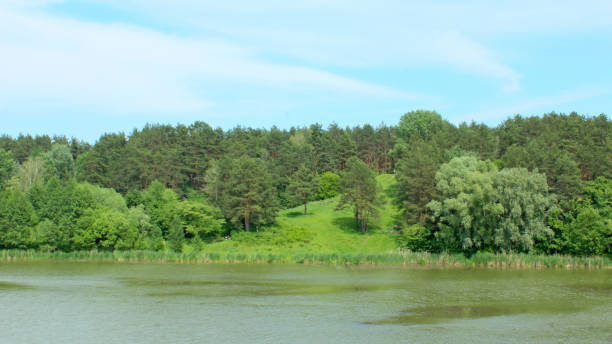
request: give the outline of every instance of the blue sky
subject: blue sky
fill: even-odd
[[[612,109],[612,2],[608,1],[347,1],[284,1],[108,0],[104,1],[0,0],[0,134],[41,133],[73,136],[93,142],[104,132],[129,131],[146,123],[190,123],[199,120],[227,129],[237,125],[259,127],[292,127],[314,123],[346,125],[396,123],[404,112],[419,109],[434,109],[453,123],[473,120],[495,126],[513,114],[538,115],[548,112],[578,112],[585,115],[610,114]]]

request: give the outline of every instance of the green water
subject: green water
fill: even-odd
[[[53,263],[0,263],[0,343],[526,343],[612,343],[612,271],[524,271],[361,269],[327,266],[277,265],[170,265],[140,264]]]

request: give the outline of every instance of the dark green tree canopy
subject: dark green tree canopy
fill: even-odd
[[[276,191],[266,167],[262,160],[246,156],[242,156],[233,161],[226,190],[223,196],[223,208],[226,213],[226,217],[237,226],[242,223],[246,231],[250,230],[251,224],[259,225],[272,223],[274,220],[279,208],[276,196]]]

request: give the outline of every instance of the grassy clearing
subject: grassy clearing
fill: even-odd
[[[372,222],[368,231],[365,235],[361,234],[355,224],[351,209],[335,210],[338,200],[337,198],[314,202],[310,202],[307,215],[303,215],[303,207],[299,206],[295,208],[284,210],[280,212],[275,225],[258,232],[234,234],[233,240],[214,243],[207,245],[203,248],[203,252],[227,252],[252,254],[256,252],[273,253],[283,252],[288,250],[301,251],[306,251],[319,254],[331,252],[339,254],[364,254],[383,253],[396,250],[398,245],[391,234],[397,211],[390,203],[390,198],[385,195],[395,182],[393,175],[382,175],[377,178],[383,190],[384,204],[380,212],[380,216]]]

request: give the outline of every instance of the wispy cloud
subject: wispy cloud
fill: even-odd
[[[107,110],[109,114],[118,113],[201,112],[215,104],[206,93],[206,87],[248,84],[277,88],[292,88],[320,92],[347,93],[370,97],[387,97],[403,99],[419,99],[427,97],[338,75],[319,69],[266,62],[254,55],[250,48],[216,39],[181,37],[123,23],[96,23],[49,15],[43,12],[14,6],[5,7],[0,13],[0,52],[0,102],[38,102],[47,106],[60,106],[65,103]]]
[[[606,95],[612,95],[612,89],[600,88],[582,88],[578,89],[564,91],[553,95],[534,97],[509,104],[501,106],[490,108],[477,112],[473,112],[455,119],[457,123],[465,121],[486,121],[502,119],[518,114],[525,115],[539,115],[545,112],[549,112],[553,109],[559,109],[561,106]]]
[[[494,2],[480,0],[455,2],[431,2],[394,0],[381,2],[296,0],[286,3],[270,0],[253,2],[176,0],[170,3],[159,0],[110,0],[115,6],[144,13],[183,26],[220,34],[263,54],[288,57],[317,65],[363,68],[377,66],[394,67],[436,65],[487,78],[498,80],[502,89],[511,92],[520,90],[521,73],[504,61],[504,56],[486,45],[491,36],[503,34],[555,33],[580,30],[597,30],[611,27],[608,14],[612,12],[612,2],[599,0],[582,2],[545,0],[536,2],[525,0]]]

